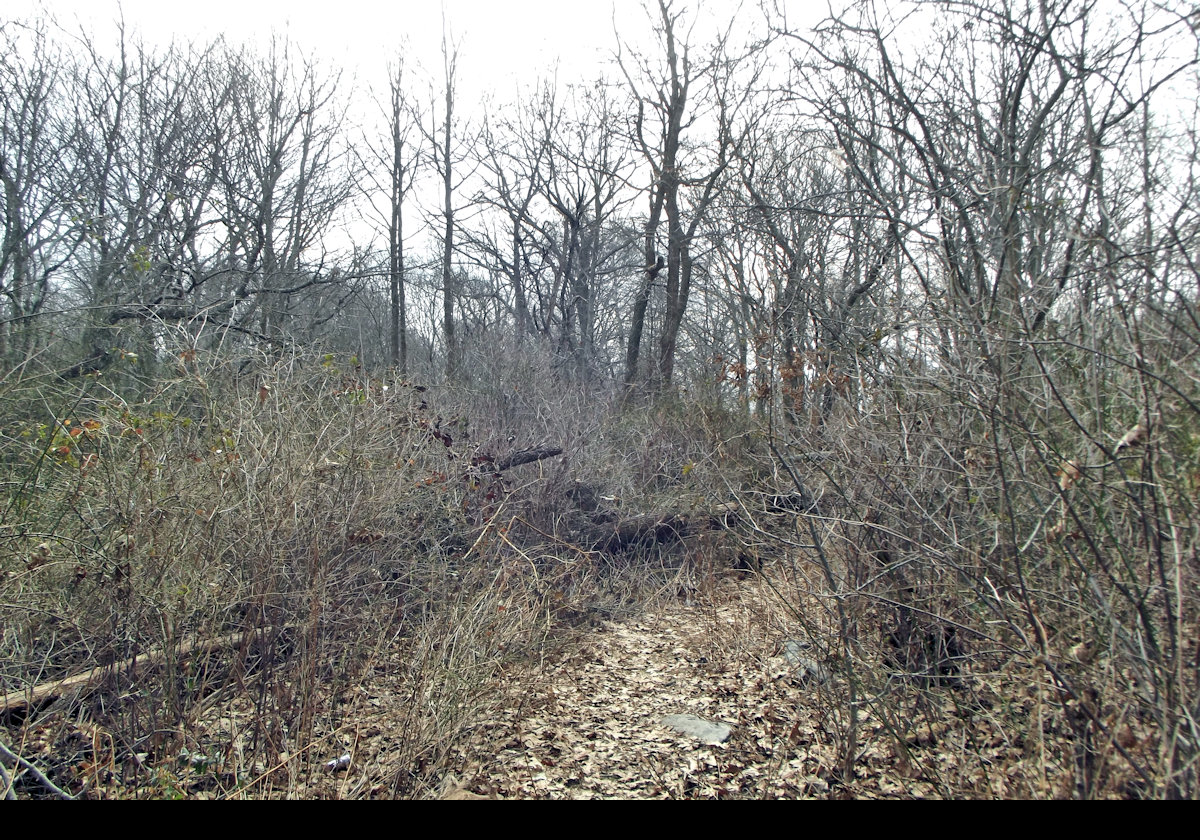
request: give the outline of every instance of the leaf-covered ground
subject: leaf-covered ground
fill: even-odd
[[[757,581],[730,581],[703,596],[661,604],[657,610],[623,622],[605,622],[564,653],[546,661],[532,673],[511,674],[505,686],[507,700],[492,718],[477,725],[467,748],[457,750],[454,789],[495,798],[781,798],[845,796],[937,796],[936,786],[907,772],[889,750],[873,747],[878,725],[866,721],[867,744],[854,779],[844,784],[838,777],[837,749],[847,716],[835,706],[841,693],[837,680],[820,684],[782,657],[786,618],[771,607],[773,597]],[[734,727],[729,741],[716,747],[676,733],[660,723],[665,715],[687,713]]]
[[[1070,777],[1052,755],[1059,751],[1051,726],[1043,733],[1036,688],[1013,702],[1028,713],[1013,720],[991,685],[1002,680],[971,679],[972,686],[897,693],[918,699],[901,720],[895,703],[876,716],[869,698],[860,704],[853,778],[842,778],[838,757],[845,743],[848,720],[844,677],[819,682],[780,654],[798,628],[771,588],[754,578],[743,581],[728,580],[695,599],[672,601],[626,622],[606,622],[560,656],[548,659],[532,673],[511,674],[500,711],[476,727],[467,747],[456,751],[455,772],[442,789],[456,798],[907,798],[1064,796],[1071,792],[1055,785]],[[689,713],[734,727],[729,741],[714,747],[676,733],[661,724],[664,715]]]
[[[987,712],[987,681],[977,679],[971,690],[945,688],[909,694],[920,699],[911,714],[901,715],[894,700],[881,719],[868,699],[860,705],[853,778],[843,778],[840,768],[849,722],[845,675],[820,680],[782,655],[799,635],[789,611],[762,579],[728,579],[703,591],[660,600],[655,608],[623,621],[600,621],[541,657],[517,656],[507,670],[479,682],[469,703],[452,687],[411,683],[411,652],[399,645],[381,655],[367,675],[335,689],[334,715],[314,722],[314,739],[270,767],[246,766],[239,753],[252,734],[253,708],[241,699],[197,725],[212,743],[199,743],[169,772],[131,786],[120,779],[130,760],[99,728],[55,715],[26,729],[19,741],[24,756],[53,771],[68,789],[93,797],[215,797],[261,795],[301,798],[381,798],[412,795],[455,799],[1013,797],[1071,795],[1053,780],[1068,775],[1054,759],[1054,731],[1039,728],[1036,691],[1017,702],[1025,717]],[[727,742],[711,746],[667,728],[661,720],[671,714],[690,714],[733,727]],[[413,754],[413,743],[423,750],[414,767],[398,767],[397,756]],[[438,732],[457,733],[439,743]]]
[[[758,638],[732,651],[713,643],[723,624],[738,624],[734,603],[713,610],[679,603],[623,623],[606,623],[568,654],[546,663],[527,691],[512,691],[513,703],[493,720],[480,726],[470,747],[460,755],[460,776],[474,792],[508,798],[714,798],[743,794],[777,796],[824,795],[834,754],[813,735],[821,723],[813,697],[822,690],[814,684],[789,681],[777,640]],[[734,727],[729,742],[713,746],[670,730],[660,722],[665,715],[686,713]]]

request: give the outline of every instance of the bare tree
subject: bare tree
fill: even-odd
[[[868,307],[879,288],[889,262],[894,263],[899,232],[879,213],[846,170],[844,154],[835,135],[785,109],[774,121],[763,123],[754,134],[746,134],[737,148],[741,191],[730,208],[731,223],[739,233],[764,239],[759,257],[773,267],[777,281],[763,305],[772,309],[773,323],[766,327],[767,334],[779,336],[778,371],[786,415],[793,423],[801,417],[810,393],[819,393],[816,418],[821,424],[828,419],[847,371],[858,366],[857,356],[894,328],[880,307]],[[756,368],[760,399],[768,395],[770,373]]]
[[[563,233],[557,250],[559,267],[565,279],[562,335],[565,351],[573,357],[577,378],[587,383],[596,373],[598,314],[604,278],[624,269],[630,240],[623,226],[615,223],[634,198],[626,186],[633,163],[628,149],[617,133],[614,102],[609,98],[608,85],[600,83],[591,88],[573,90],[569,109],[551,136],[549,174],[543,189],[544,199],[557,216]]]
[[[204,174],[213,148],[210,121],[201,116],[198,92],[209,68],[207,51],[194,52],[173,46],[156,52],[118,26],[115,56],[106,55],[91,34],[77,36],[80,57],[71,80],[74,131],[69,163],[79,180],[72,207],[83,228],[76,280],[92,314],[84,334],[83,361],[71,368],[72,375],[106,366],[117,348],[118,325],[131,320],[138,334],[129,340],[139,346],[141,365],[147,371],[154,357],[152,319],[182,314],[183,283],[179,261],[195,250],[200,232],[208,220],[205,211],[213,179]]]
[[[0,359],[11,364],[28,357],[34,345],[33,318],[42,311],[51,293],[51,277],[71,260],[79,243],[80,229],[70,214],[74,199],[71,147],[73,126],[66,113],[64,59],[41,26],[9,23],[0,26],[0,130],[0,205],[3,209],[4,228],[0,249],[0,292],[6,303],[0,315]]]
[[[447,379],[453,379],[458,373],[461,355],[460,343],[456,331],[456,302],[460,292],[459,277],[454,268],[456,217],[454,201],[456,185],[456,168],[463,158],[463,144],[459,134],[461,127],[456,120],[455,111],[458,45],[451,43],[449,33],[444,24],[442,46],[443,68],[443,91],[436,96],[432,95],[428,127],[422,128],[431,167],[441,183],[440,233],[441,282],[442,286],[442,331],[445,344],[445,372]],[[439,98],[443,107],[439,118],[437,104]]]
[[[627,237],[614,220],[634,194],[625,186],[631,163],[628,150],[614,126],[612,107],[603,83],[592,89],[567,88],[565,97],[548,82],[516,111],[515,118],[500,120],[483,133],[481,169],[486,187],[475,197],[479,212],[468,235],[482,267],[508,277],[518,337],[531,330],[541,334],[559,358],[566,360],[581,381],[595,374],[597,304],[603,275],[627,249]]]
[[[671,384],[680,329],[687,308],[694,271],[692,244],[717,195],[721,178],[729,164],[728,156],[733,112],[737,106],[733,84],[735,61],[727,55],[728,30],[713,44],[710,54],[696,61],[688,35],[696,20],[669,0],[658,0],[654,28],[662,54],[655,59],[619,52],[617,57],[636,110],[631,127],[632,142],[650,171],[649,210],[645,226],[643,281],[635,297],[626,358],[625,385],[635,382],[647,307],[653,285],[662,270],[666,269],[663,323],[651,380],[664,387]],[[657,242],[664,215],[667,227],[665,258],[659,253]],[[708,129],[714,136],[705,147],[697,142],[692,129]]]
[[[403,208],[417,175],[419,147],[415,142],[414,132],[419,132],[422,117],[404,89],[407,81],[403,56],[399,55],[389,66],[387,100],[379,104],[387,131],[382,143],[370,137],[365,143],[367,151],[358,155],[363,159],[364,183],[368,191],[368,200],[374,208],[373,197],[381,194],[387,197],[382,211],[377,211],[387,234],[387,251],[389,302],[388,340],[390,359],[401,375],[405,375],[408,369],[405,243]]]
[[[335,217],[351,195],[353,183],[345,171],[345,155],[340,136],[345,110],[338,97],[338,75],[325,75],[311,58],[296,58],[294,48],[286,41],[274,40],[266,56],[259,57],[246,52],[229,52],[223,57],[231,77],[229,89],[217,88],[222,119],[211,163],[218,179],[220,225],[223,238],[224,270],[231,283],[223,294],[238,302],[234,324],[247,329],[256,321],[259,336],[282,333],[295,295],[338,278],[323,254],[314,254]]]
[[[828,585],[842,607],[847,590],[864,596],[857,608],[886,603],[894,621],[883,656],[899,672],[925,679],[963,666],[967,646],[987,651],[994,674],[1018,662],[1044,675],[1071,746],[1062,793],[1099,796],[1119,765],[1130,787],[1155,795],[1194,796],[1196,724],[1194,682],[1180,683],[1178,629],[1189,620],[1177,582],[1195,573],[1182,556],[1195,549],[1195,530],[1176,527],[1195,507],[1168,462],[1185,457],[1169,427],[1198,428],[1200,412],[1190,394],[1198,334],[1190,315],[1194,268],[1179,272],[1180,244],[1163,234],[1175,220],[1195,218],[1181,193],[1147,186],[1166,176],[1165,137],[1153,128],[1155,108],[1172,102],[1164,93],[1197,63],[1194,27],[1183,8],[1146,4],[1111,6],[1063,1],[852,5],[802,37],[793,92],[819,130],[834,140],[861,229],[851,237],[866,251],[845,298],[832,297],[822,341],[872,347],[857,356],[856,378],[873,383],[858,393],[845,423],[821,445],[838,447],[835,460],[805,459],[849,511],[835,532],[853,550]],[[874,335],[844,325],[872,295],[903,323]],[[1120,733],[1136,719],[1156,720],[1153,749],[1132,751]],[[766,226],[775,199],[751,178],[745,181]],[[886,696],[891,676],[859,671],[876,697]],[[843,630],[847,669],[861,638]],[[805,481],[782,449],[776,453],[799,486]],[[1101,648],[1109,671],[1091,666]],[[1137,674],[1118,685],[1106,673]]]
[[[512,294],[514,326],[518,343],[523,342],[534,326],[528,299],[529,278],[539,267],[540,248],[530,240],[542,236],[534,217],[534,202],[542,188],[549,156],[549,133],[559,117],[554,90],[547,85],[534,94],[532,101],[518,104],[514,118],[501,118],[484,126],[481,133],[479,170],[483,177],[482,188],[475,198],[475,204],[481,211],[477,217],[475,229],[467,235],[484,260],[506,277]]]

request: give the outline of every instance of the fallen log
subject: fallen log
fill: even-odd
[[[498,471],[503,471],[513,467],[542,460],[562,454],[564,450],[560,447],[553,447],[543,446],[514,452],[495,461],[495,466]]]
[[[591,550],[611,554],[616,554],[657,545],[669,545],[704,531],[728,529],[738,517],[739,505],[735,501],[718,505],[710,511],[702,513],[682,514],[669,512],[634,516],[626,519],[618,520],[602,516],[592,520],[601,527],[591,533],[589,542]]]
[[[663,512],[619,518],[610,510],[591,517],[594,527],[587,528],[583,544],[590,546],[591,550],[611,554],[617,554],[651,546],[672,544],[704,531],[728,530],[742,517],[742,503],[735,501],[717,505],[708,511],[687,513]],[[810,515],[819,513],[816,503],[798,494],[756,494],[754,509],[763,513],[777,515]]]
[[[562,454],[563,449],[559,447],[542,446],[522,450],[518,450],[507,455],[500,457],[485,453],[476,455],[471,461],[472,466],[478,468],[486,468],[497,474],[501,472],[517,466],[542,460]]]
[[[85,688],[101,681],[108,675],[123,669],[133,670],[143,667],[159,665],[166,661],[169,649],[160,649],[135,656],[131,659],[95,667],[83,672],[43,683],[23,691],[11,692],[0,697],[0,715],[7,715],[24,710],[61,696],[71,690]],[[287,628],[279,627],[236,633],[211,639],[195,640],[181,644],[174,652],[175,657],[181,659],[190,655],[236,647],[240,644],[248,644],[274,630]]]
[[[611,530],[594,536],[591,542],[591,550],[611,554],[617,554],[633,550],[640,547],[649,547],[656,544],[669,544],[677,542],[697,530],[687,515],[665,513],[643,515],[613,523]]]

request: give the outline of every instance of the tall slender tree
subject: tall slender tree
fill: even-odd
[[[645,227],[643,280],[635,298],[627,350],[625,378],[627,386],[635,381],[647,309],[655,281],[665,267],[664,308],[659,343],[650,378],[657,388],[671,386],[680,331],[687,308],[695,269],[693,243],[718,194],[721,179],[728,167],[733,117],[746,90],[736,91],[735,69],[739,63],[728,55],[729,26],[699,57],[688,39],[696,18],[688,19],[688,10],[669,0],[657,0],[656,9],[647,13],[652,17],[660,55],[653,58],[626,52],[623,45],[617,57],[636,111],[630,130],[631,140],[647,169],[649,209]],[[659,250],[660,225],[666,220],[665,258]]]
[[[368,203],[386,233],[387,241],[388,315],[388,353],[391,364],[404,376],[408,370],[408,312],[406,282],[404,207],[418,173],[419,145],[414,142],[422,117],[406,90],[408,79],[403,55],[398,55],[388,66],[387,99],[378,103],[383,126],[382,136],[368,136],[356,153],[362,162],[363,185]],[[382,207],[376,206],[380,197],[384,198]]]

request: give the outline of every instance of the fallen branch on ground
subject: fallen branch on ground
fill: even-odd
[[[32,763],[12,751],[2,743],[0,743],[0,757],[13,762],[20,768],[32,775],[36,781],[48,790],[60,798],[67,800],[73,800],[77,798],[61,789],[52,782]],[[16,798],[11,788],[15,782],[15,777],[11,780],[5,779],[6,789],[5,799]]]
[[[13,692],[0,696],[0,715],[23,710],[64,694],[71,689],[83,688],[99,682],[107,675],[125,666],[132,670],[142,667],[158,665],[166,661],[169,649],[160,649],[136,656],[128,662],[124,661],[96,667],[84,672],[40,684],[24,691]],[[235,633],[212,639],[185,642],[173,652],[177,658],[229,648],[248,643],[256,637],[261,637],[272,630],[287,629],[281,628],[263,628],[256,631]]]

